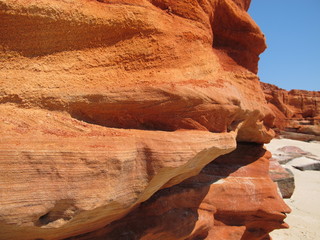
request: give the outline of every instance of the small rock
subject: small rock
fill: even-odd
[[[283,198],[290,198],[292,195],[294,191],[295,187],[294,176],[292,172],[288,169],[281,166],[279,162],[276,159],[272,158],[270,159],[269,172],[270,176],[272,180],[276,183],[277,183],[278,187]]]
[[[291,153],[302,155],[306,155],[310,153],[308,152],[306,152],[298,147],[294,146],[285,146],[276,150],[278,151],[282,151],[280,152],[288,153],[293,154]]]

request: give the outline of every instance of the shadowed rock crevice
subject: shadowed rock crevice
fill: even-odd
[[[191,188],[186,188],[179,184],[179,185],[156,192],[150,199],[145,202],[141,203],[139,207],[120,220],[112,223],[104,228],[97,231],[66,239],[67,240],[78,240],[93,239],[97,240],[130,239],[179,239],[183,238],[194,239],[203,239],[208,235],[209,225],[194,232],[195,225],[201,217],[199,211],[200,205],[209,190],[209,185],[197,189]],[[209,211],[209,215],[213,216],[214,211],[208,209],[204,211]],[[212,222],[213,218],[208,220]],[[140,222],[142,218],[144,222]],[[189,194],[185,195],[187,191]]]
[[[54,207],[50,209],[50,211],[39,217],[39,219],[35,222],[35,226],[42,227],[58,227],[66,223],[66,222],[71,220],[78,212],[77,208],[74,205],[74,200],[64,199],[57,201],[54,205]]]

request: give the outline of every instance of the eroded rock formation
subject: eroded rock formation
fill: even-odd
[[[268,104],[276,116],[274,127],[284,135],[290,138],[302,140],[320,140],[320,92],[318,91],[294,90],[288,91],[271,84],[261,83]]]
[[[12,240],[82,238],[89,232],[104,239],[113,236],[146,239],[181,239],[213,236],[217,239],[267,239],[269,231],[286,226],[282,222],[287,210],[276,193],[276,188],[267,174],[268,162],[262,144],[271,140],[274,134],[272,128],[274,116],[266,104],[256,73],[259,54],[266,48],[263,34],[247,13],[250,1],[232,0],[191,1],[148,0],[81,0],[51,1],[0,0],[0,70],[0,159],[0,239]],[[144,228],[136,230],[137,219],[149,219],[150,223]],[[128,224],[128,232],[121,230],[121,224]],[[212,161],[210,165],[198,175],[202,168]],[[183,221],[177,230],[176,220]],[[243,145],[238,142],[252,142]],[[181,201],[182,197],[191,201]],[[231,155],[226,155],[237,148]]]
[[[109,225],[101,230],[72,239],[82,240],[89,239],[120,239],[125,236],[134,240],[134,236],[140,239],[232,239],[267,239],[269,232],[276,228],[287,227],[283,220],[290,210],[282,201],[275,187],[269,176],[269,159],[272,155],[259,144],[245,143],[239,143],[236,150],[215,160],[209,164],[196,176],[188,179],[173,187],[161,190],[150,199],[142,204],[135,210],[124,218]]]

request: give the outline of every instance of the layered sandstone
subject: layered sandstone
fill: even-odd
[[[166,223],[154,219],[155,228],[143,230],[144,238],[137,232],[136,238],[155,239],[154,231],[170,239],[183,239],[198,235],[176,233],[167,235],[174,220],[170,214],[176,210],[185,216],[184,205],[175,206],[175,198],[179,198],[179,183],[196,175],[211,161],[234,150],[239,142],[252,142],[242,151],[224,156],[217,163],[223,164],[220,183],[206,198],[210,203],[204,213],[207,219],[204,223],[200,220],[194,231],[199,232],[203,225],[208,236],[231,236],[234,228],[238,229],[234,240],[250,235],[250,239],[264,239],[275,228],[285,227],[282,223],[284,216],[282,207],[271,209],[263,204],[271,198],[274,206],[283,206],[267,173],[268,161],[263,152],[262,144],[271,140],[274,134],[272,128],[274,116],[267,106],[256,74],[258,55],[266,48],[263,34],[246,12],[251,1],[213,0],[209,1],[129,0],[80,0],[52,1],[0,0],[0,57],[0,132],[0,172],[0,239],[62,239],[70,237],[83,238],[87,232],[108,230],[117,231],[117,222],[138,221],[136,217],[143,219],[149,214],[142,206],[153,203],[159,195],[159,203],[163,205],[167,190],[173,194],[168,199],[168,207],[150,215],[169,214]],[[206,192],[217,179],[217,173],[209,173],[205,189],[192,189],[197,183],[192,183],[184,198],[193,198],[193,192]],[[254,201],[252,206],[245,200],[241,206],[232,196],[234,192],[241,199],[247,199],[248,190]],[[182,232],[190,230],[196,218],[185,217]],[[202,198],[190,203],[194,212],[201,211]],[[259,154],[243,165],[251,150]],[[226,199],[226,207],[217,201],[222,197]],[[263,229],[257,228],[258,222],[266,225]],[[236,176],[225,181],[233,171]],[[249,170],[241,171],[247,164]],[[252,162],[254,170],[250,170]]]
[[[290,210],[282,201],[275,187],[269,176],[269,159],[272,155],[259,144],[239,143],[237,149],[231,153],[220,157],[209,164],[196,176],[188,179],[172,188],[164,189],[158,192],[150,199],[142,204],[135,210],[122,219],[115,222],[98,231],[86,234],[73,239],[81,240],[94,239],[127,239],[164,239],[217,239],[221,240],[256,239],[269,239],[268,234],[271,230],[288,226],[282,221]]]
[[[318,91],[294,90],[288,91],[271,84],[261,83],[268,104],[276,116],[274,127],[281,131],[292,132],[290,133],[281,132],[291,138],[297,138],[303,140],[313,140],[311,139],[320,140],[320,92]]]

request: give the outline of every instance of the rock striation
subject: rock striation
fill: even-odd
[[[288,210],[277,193],[276,188],[268,173],[269,156],[262,146],[273,138],[274,115],[267,105],[256,74],[259,55],[266,47],[263,34],[247,13],[250,0],[175,1],[171,0],[78,0],[52,1],[0,0],[0,134],[0,239],[12,240],[99,239],[268,239],[268,233],[274,229],[286,227],[283,221]]]
[[[260,82],[268,104],[276,116],[275,122],[274,126],[278,132],[287,137],[299,140],[303,140],[307,141],[312,140],[320,140],[320,91],[293,90],[289,91],[280,88],[274,85]]]
[[[126,239],[165,239],[226,239],[230,240],[247,239],[268,239],[268,234],[271,230],[288,226],[282,221],[290,210],[282,201],[275,187],[269,176],[269,160],[272,155],[259,144],[247,143],[239,143],[236,150],[218,158],[206,166],[197,176],[190,178],[175,186],[159,191],[151,198],[125,217],[97,231],[71,239],[83,240],[88,239],[121,239],[127,237]]]

